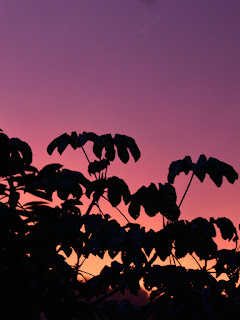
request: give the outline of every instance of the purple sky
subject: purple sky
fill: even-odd
[[[120,133],[133,136],[143,153],[138,163],[131,162],[125,166],[117,162],[110,172],[124,178],[133,192],[143,184],[166,182],[169,164],[189,154],[195,162],[201,153],[217,158],[230,164],[240,173],[239,129],[240,103],[240,1],[236,0],[163,0],[159,1],[119,0],[0,0],[0,7],[0,102],[1,128],[10,136],[16,136],[28,142],[34,151],[34,164],[40,168],[51,162],[59,162],[72,169],[84,172],[87,164],[81,153],[69,150],[61,157],[55,154],[51,157],[46,154],[46,147],[52,139],[65,132],[93,131],[99,134],[108,133]],[[183,218],[227,216],[239,224],[240,202],[240,182],[231,185],[225,180],[220,190],[207,178],[202,185],[196,178],[182,207]],[[190,177],[176,177],[176,186],[180,199]],[[145,216],[138,221],[147,222]]]

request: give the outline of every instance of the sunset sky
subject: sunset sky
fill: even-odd
[[[34,153],[33,164],[40,168],[52,162],[62,163],[65,167],[87,173],[87,162],[80,150],[75,152],[68,147],[62,157],[55,152],[50,157],[46,151],[47,144],[62,133],[92,131],[98,134],[117,133],[133,136],[143,154],[136,165],[132,158],[126,166],[117,160],[109,171],[109,175],[117,175],[128,183],[131,192],[135,192],[140,186],[158,182],[167,183],[168,168],[171,162],[189,154],[195,162],[201,153],[231,164],[240,174],[240,128],[240,0],[234,0],[91,0],[0,0],[0,103],[1,129],[11,137],[17,137],[29,143]],[[207,177],[202,185],[196,177],[181,208],[183,219],[192,219],[198,216],[209,217],[227,216],[238,225],[240,210],[240,182],[230,185],[225,179],[220,189]],[[180,200],[190,178],[183,174],[176,178],[175,186]],[[143,214],[137,222],[156,228],[160,216],[150,219]],[[118,217],[117,211],[113,216]]]

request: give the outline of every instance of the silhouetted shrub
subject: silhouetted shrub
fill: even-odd
[[[169,168],[168,183],[142,187],[132,195],[126,182],[118,177],[107,177],[107,170],[117,155],[122,162],[126,164],[131,155],[136,162],[142,154],[133,138],[117,134],[113,137],[109,134],[99,136],[91,132],[64,134],[52,141],[46,150],[50,155],[56,148],[61,155],[69,144],[73,149],[81,148],[89,162],[88,171],[90,178],[86,178],[82,173],[63,168],[61,164],[50,164],[39,170],[32,166],[32,152],[28,144],[17,138],[10,138],[0,131],[0,193],[1,197],[0,210],[0,319],[38,319],[42,316],[46,319],[149,319],[174,319],[181,316],[185,319],[224,319],[238,314],[240,307],[240,292],[239,281],[240,259],[237,230],[231,221],[224,217],[206,219],[199,217],[191,221],[181,220],[180,207],[195,174],[202,183],[207,173],[217,187],[221,186],[224,176],[231,184],[238,178],[238,174],[230,165],[211,157],[207,159],[205,155],[201,155],[195,164],[188,155],[183,159],[172,162]],[[107,251],[112,260],[120,253],[120,259],[103,268],[99,275],[92,276],[81,270],[82,264],[91,254],[103,258]],[[152,230],[147,231],[143,226],[128,221],[127,214],[136,220],[141,213],[141,208],[151,217],[161,213],[163,220],[162,228],[156,232]],[[114,298],[118,293],[137,296],[141,291],[140,280],[149,294],[149,302],[142,306],[132,304],[129,298],[119,302]],[[184,196],[178,204],[176,192],[173,184],[176,176],[183,172],[187,174],[191,171],[192,175]],[[122,226],[108,214],[102,212],[99,201],[103,197],[126,218],[126,225]],[[219,249],[215,240],[217,228],[223,239],[235,242],[235,250]],[[93,152],[97,159],[91,163],[83,147],[89,141],[93,142]],[[184,260],[178,260],[190,255],[196,262],[197,269],[188,269],[183,266]],[[73,252],[77,255],[76,266],[69,265],[63,254],[69,258]],[[31,194],[34,200],[23,205],[21,198],[23,193]],[[128,208],[128,213],[122,213],[117,206],[123,201]],[[62,203],[56,206],[52,198],[55,191]],[[91,201],[86,209],[83,205],[87,198]],[[93,206],[98,210],[98,214],[91,214]],[[156,264],[156,258],[160,258],[161,263]]]

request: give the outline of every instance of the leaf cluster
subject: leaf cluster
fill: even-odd
[[[140,152],[133,138],[117,134],[113,137],[109,134],[99,136],[91,132],[64,134],[52,141],[47,148],[49,155],[57,148],[60,155],[69,144],[73,149],[82,148],[89,162],[88,170],[89,178],[79,172],[66,169],[60,164],[55,163],[47,165],[40,170],[32,166],[32,152],[28,144],[17,138],[11,138],[0,132],[0,162],[0,193],[2,197],[0,204],[0,278],[1,284],[0,297],[2,304],[0,311],[0,319],[40,319],[42,313],[48,319],[128,319],[133,318],[146,319],[150,316],[154,319],[173,319],[181,316],[187,319],[224,319],[239,312],[240,298],[239,276],[240,264],[237,229],[229,219],[224,217],[206,219],[199,216],[191,221],[182,220],[175,189],[172,185],[176,176],[182,172],[186,174],[191,170],[202,182],[207,173],[217,186],[221,186],[224,176],[232,184],[238,177],[236,171],[229,165],[216,159],[201,155],[195,165],[189,156],[173,162],[169,167],[168,183],[156,185],[152,183],[147,187],[143,186],[132,195],[126,182],[120,178],[107,176],[107,167],[114,161],[116,152],[123,163],[128,163],[130,153],[136,162],[140,157]],[[137,308],[129,299],[118,303],[113,297],[119,293],[138,296],[141,289],[140,282],[149,293],[149,304]],[[151,217],[161,213],[163,222],[156,231],[148,230],[142,225],[128,221],[140,217],[141,209]],[[106,265],[97,275],[91,275],[84,267],[84,262],[93,255],[103,259],[107,257],[111,259],[110,265]],[[216,240],[217,229],[223,238],[233,244],[234,249],[219,249]],[[99,160],[90,161],[83,147],[89,141],[93,143],[93,153]],[[113,211],[104,213],[100,206],[102,198],[110,203]],[[121,213],[127,222],[123,225],[113,218],[114,212]],[[183,267],[187,256],[193,259],[196,269]],[[34,199],[26,204],[21,203],[22,193],[30,194]],[[118,207],[119,203],[128,207],[127,213],[123,214]],[[53,204],[53,192],[59,197],[59,205]],[[67,258],[77,256],[77,262],[72,265]]]

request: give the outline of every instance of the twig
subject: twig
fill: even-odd
[[[114,207],[127,221],[129,224],[130,222],[127,218],[121,211],[117,206],[115,207]],[[102,197],[110,203],[109,199],[108,199],[104,196],[102,194]]]
[[[82,272],[87,274],[93,277],[94,277],[96,276],[88,272],[81,270],[79,270],[79,274]]]
[[[77,273],[79,274],[83,277],[86,282],[87,282],[87,280],[83,275],[82,273]]]
[[[182,198],[178,207],[180,208],[181,205],[184,199],[191,184],[194,174],[193,172],[189,182],[184,194]]]
[[[202,268],[198,261],[197,260],[193,255],[194,254],[190,254],[192,257],[196,262],[201,270],[202,270]]]
[[[89,164],[91,163],[85,150],[83,146],[81,147],[87,160]],[[95,175],[96,180],[97,180],[97,176],[95,172],[94,176]],[[91,174],[90,173],[90,175],[91,175]]]

